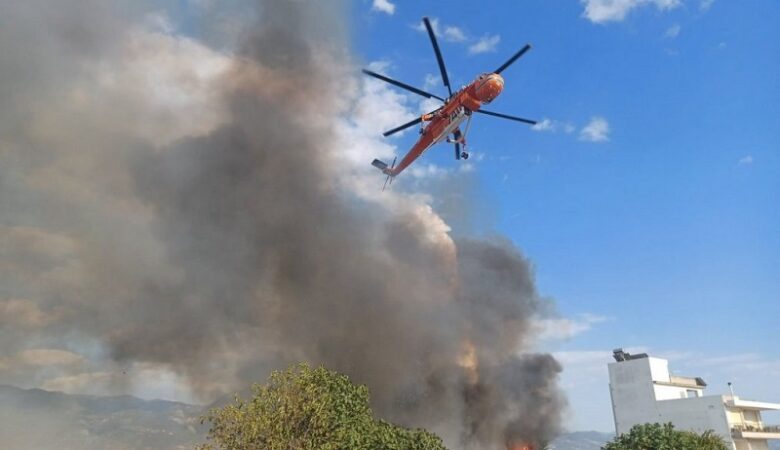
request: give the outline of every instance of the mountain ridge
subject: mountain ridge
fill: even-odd
[[[46,450],[50,449],[75,450],[100,450],[108,448],[123,450],[150,449],[168,450],[191,449],[205,438],[205,427],[200,424],[199,416],[205,411],[204,407],[165,400],[145,400],[130,395],[110,396],[97,396],[65,393],[40,389],[25,389],[7,385],[0,385],[0,441],[8,448],[23,450]]]
[[[74,394],[34,388],[28,389],[0,384],[0,441],[8,448],[19,450],[102,450],[108,448],[119,450],[172,450],[193,449],[196,444],[204,442],[208,426],[200,424],[200,417],[210,407],[160,399],[147,400],[129,395],[105,396]],[[603,445],[614,437],[614,433],[591,431],[575,431],[564,433],[551,443],[550,450],[600,450]],[[770,443],[770,450],[780,450],[780,442]]]

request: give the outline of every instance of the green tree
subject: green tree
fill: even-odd
[[[688,431],[676,430],[671,423],[661,424],[655,423],[651,424],[636,425],[627,433],[622,434],[604,446],[603,450],[728,450],[723,439],[710,430],[700,434]]]
[[[248,402],[236,396],[234,402],[223,407],[210,410],[200,421],[210,423],[208,442],[197,448],[204,450],[339,450],[345,449],[432,450],[446,450],[440,438],[422,429],[410,430],[374,418],[369,405],[369,393],[367,387],[354,385],[348,377],[321,367],[314,369],[301,363],[286,370],[274,372],[266,385],[256,385],[252,387],[253,396]]]

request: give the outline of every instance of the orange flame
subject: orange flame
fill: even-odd
[[[458,360],[458,364],[465,370],[469,383],[476,384],[479,380],[478,360],[477,357],[476,348],[470,340],[467,340],[462,343],[461,353]]]
[[[535,450],[534,446],[530,444],[527,444],[522,443],[518,444],[509,445],[508,450]]]

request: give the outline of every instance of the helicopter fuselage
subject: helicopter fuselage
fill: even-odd
[[[447,100],[441,108],[429,114],[424,115],[422,119],[421,136],[402,159],[397,166],[383,170],[387,175],[394,176],[399,174],[429,148],[436,144],[444,141],[457,130],[460,124],[470,116],[472,112],[479,110],[483,105],[491,102],[503,91],[504,81],[500,74],[493,73],[481,75],[471,83],[460,90]]]

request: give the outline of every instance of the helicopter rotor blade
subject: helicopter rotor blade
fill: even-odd
[[[390,135],[403,130],[418,123],[422,122],[423,117],[432,117],[444,107],[439,107],[432,111],[411,121],[397,127],[382,134],[386,137]],[[429,118],[425,120],[430,120]]]
[[[499,74],[507,68],[529,50],[531,49],[531,44],[527,44],[522,48],[497,69],[494,73]]]
[[[422,121],[422,117],[417,117],[417,118],[411,121],[399,126],[384,133],[382,135],[386,137],[403,130],[412,126],[418,124]]]
[[[426,28],[434,50],[440,70],[442,78],[443,84],[447,87],[450,98],[452,96],[452,92],[449,79],[441,52],[436,39],[435,34],[428,17],[424,17],[423,21]]]
[[[480,109],[473,112],[487,115],[516,121],[526,123],[532,125],[536,125],[537,121],[532,120],[519,117],[515,116],[508,115],[485,110],[484,109]]]
[[[367,75],[371,76],[396,86],[407,90],[427,98],[435,98],[443,102],[445,101],[443,98],[422,90],[401,82],[369,70],[363,68],[362,72]]]

